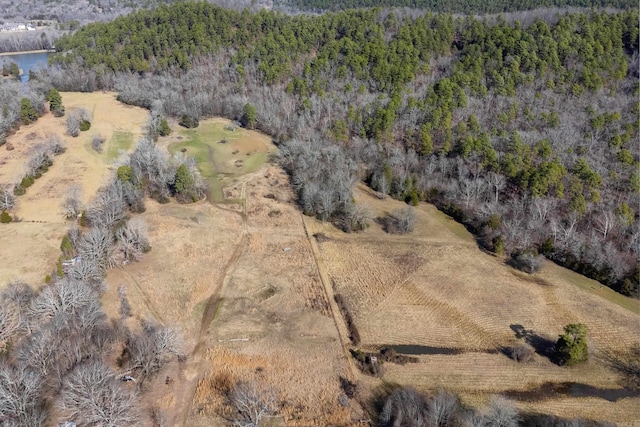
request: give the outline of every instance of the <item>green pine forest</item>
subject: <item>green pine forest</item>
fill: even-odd
[[[207,3],[182,2],[117,18],[113,22],[89,24],[55,42],[58,53],[51,58],[53,69],[40,77],[61,90],[117,90],[121,100],[177,117],[221,115],[241,121],[247,105],[255,109],[255,127],[272,135],[280,147],[282,164],[290,174],[302,209],[350,230],[354,213],[350,190],[361,179],[377,191],[413,204],[427,200],[466,225],[486,249],[518,259],[544,256],[595,279],[627,295],[638,296],[640,241],[637,200],[640,193],[639,154],[638,14],[627,1],[605,3],[628,11],[563,13],[525,25],[510,17],[475,18],[423,11],[414,13],[378,8],[355,9],[313,15],[225,10]],[[423,6],[437,12],[485,13],[533,8],[528,2],[503,2],[363,1],[340,2],[345,8],[363,6]],[[294,4],[313,9],[334,9],[337,2],[301,0]],[[556,6],[604,6],[604,1],[547,2]]]
[[[455,1],[433,0],[343,0],[339,1],[331,0],[280,0],[279,4],[292,6],[304,10],[322,11],[331,10],[340,10],[365,7],[402,7],[426,9],[434,12],[453,13],[479,14],[509,12],[535,9],[547,7],[581,7],[585,8],[598,7],[632,8],[638,5],[626,0],[503,0],[459,0]]]

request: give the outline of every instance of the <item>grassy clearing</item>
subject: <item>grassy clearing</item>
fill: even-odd
[[[69,188],[76,185],[82,187],[83,203],[88,202],[111,173],[105,154],[99,154],[91,148],[91,139],[98,134],[104,136],[109,144],[114,134],[123,136],[115,138],[120,147],[125,148],[124,135],[129,135],[128,139],[132,141],[140,134],[148,112],[142,108],[127,106],[117,101],[115,93],[75,93],[63,92],[61,96],[68,113],[76,108],[85,108],[93,112],[92,128],[75,138],[66,135],[66,117],[57,118],[50,114],[46,114],[30,125],[23,126],[6,140],[16,147],[11,152],[0,148],[0,184],[11,184],[20,178],[24,172],[24,166],[32,149],[49,135],[59,135],[67,145],[66,152],[56,157],[48,172],[35,182],[24,196],[20,196],[17,207],[12,213],[24,221],[3,225],[0,234],[0,248],[12,248],[3,252],[2,266],[0,270],[0,287],[5,286],[10,280],[19,279],[38,286],[47,274],[51,272],[60,253],[60,241],[71,224],[63,219],[59,208]]]
[[[108,147],[106,151],[108,161],[112,161],[116,160],[119,156],[121,150],[128,151],[132,148],[134,140],[134,136],[132,132],[124,131],[114,131],[108,143]]]
[[[598,282],[565,268],[560,267],[556,265],[552,265],[548,267],[552,274],[580,288],[585,291],[603,298],[628,310],[636,314],[640,314],[640,301],[636,299],[628,297],[616,292],[605,286],[603,286]]]
[[[375,221],[364,233],[345,234],[312,218],[305,218],[310,235],[323,231],[328,239],[318,244],[322,265],[336,293],[340,293],[349,305],[364,348],[382,344],[426,346],[464,350],[460,355],[420,355],[420,363],[403,365],[388,364],[383,380],[433,390],[444,386],[476,404],[484,404],[490,394],[533,389],[545,383],[575,382],[604,390],[616,390],[620,388],[616,374],[595,357],[586,365],[569,369],[554,365],[544,354],[544,343],[536,355],[535,364],[518,364],[496,350],[524,342],[514,332],[523,327],[538,339],[537,343],[554,342],[567,323],[585,323],[589,330],[590,350],[595,354],[629,348],[640,337],[640,321],[637,302],[619,295],[595,282],[549,262],[535,276],[516,272],[501,259],[479,250],[472,237],[464,228],[430,205],[420,204],[416,209],[417,222],[413,233],[402,236],[388,236]],[[640,403],[635,397],[612,402],[592,396],[588,412],[583,399],[552,396],[542,403],[519,402],[518,407],[570,417],[584,415],[621,423],[640,420],[640,414],[629,409]],[[376,218],[406,205],[389,199],[382,201],[360,185],[353,194],[357,204],[368,208]]]
[[[195,158],[199,169],[209,185],[210,200],[220,203],[225,201],[223,189],[230,179],[256,171],[264,164],[273,148],[268,137],[259,133],[240,128],[232,130],[230,121],[216,119],[209,119],[201,122],[197,129],[183,129],[177,135],[170,137],[169,150],[172,154],[183,150],[187,155]]]

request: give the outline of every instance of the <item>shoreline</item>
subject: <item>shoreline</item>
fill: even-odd
[[[42,49],[40,50],[19,51],[13,52],[0,52],[0,57],[3,56],[19,55],[24,54],[48,53],[54,53],[56,49]]]

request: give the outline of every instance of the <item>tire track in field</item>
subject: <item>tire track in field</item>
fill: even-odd
[[[241,212],[226,208],[218,207],[223,210],[227,210],[241,215],[243,222],[242,234],[237,244],[231,257],[224,267],[220,275],[220,279],[214,288],[212,293],[208,298],[204,310],[198,335],[197,342],[195,347],[181,371],[181,376],[186,378],[186,374],[193,373],[193,378],[188,381],[184,388],[183,396],[180,403],[177,407],[178,411],[173,424],[186,427],[199,382],[204,371],[205,354],[209,328],[214,319],[219,303],[221,293],[227,280],[247,246],[249,234],[248,233],[247,215],[246,208],[247,204],[246,197],[246,182],[242,182],[240,199],[242,208]]]
[[[133,283],[134,287],[141,297],[144,305],[159,322],[164,326],[165,322],[159,311],[155,307],[146,293],[140,285],[138,281],[132,274],[127,271],[127,268],[119,267],[123,274],[129,278],[131,283]]]

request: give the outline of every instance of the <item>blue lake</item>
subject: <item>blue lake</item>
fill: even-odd
[[[6,55],[0,56],[0,61],[15,62],[23,72],[19,79],[23,82],[29,81],[29,70],[36,70],[46,68],[48,63],[47,60],[50,53],[44,52],[39,53],[30,53]]]

